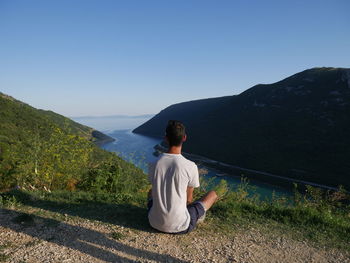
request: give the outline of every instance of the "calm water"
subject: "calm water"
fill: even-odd
[[[102,146],[103,149],[116,153],[124,159],[133,163],[142,169],[147,173],[147,167],[149,162],[156,160],[157,157],[153,156],[154,149],[153,147],[160,142],[160,139],[131,133],[132,129],[140,125],[152,117],[150,116],[136,116],[132,117],[122,116],[108,116],[106,117],[86,117],[72,118],[75,120],[83,124],[94,128],[107,134],[115,139],[115,141]],[[291,195],[290,191],[284,189],[276,186],[250,179],[249,184],[255,188],[256,188],[256,192],[260,194],[261,198],[271,198],[273,192],[275,192],[276,196],[289,196]],[[240,176],[228,175],[223,175],[222,172],[204,167],[199,168],[204,168],[209,172],[205,175],[201,175],[205,178],[212,180],[214,184],[219,182],[221,179],[225,179],[233,190],[241,181]]]
[[[160,142],[160,139],[136,134],[132,133],[131,130],[118,130],[106,133],[117,141],[103,145],[102,148],[109,151],[115,152],[124,159],[130,161],[142,169],[147,173],[147,169],[148,163],[158,158],[153,155],[154,149],[153,147]],[[250,185],[254,187],[259,194],[263,199],[267,198],[271,198],[273,190],[277,196],[290,196],[290,192],[282,188],[268,184],[259,182],[254,180],[250,180]],[[241,181],[240,176],[227,175],[223,175],[222,172],[204,167],[199,168],[205,168],[208,172],[204,177],[213,181],[213,183],[218,183],[221,179],[225,179],[229,184],[230,187],[234,189]]]
[[[157,157],[153,156],[154,149],[153,147],[161,141],[159,139],[140,135],[132,133],[131,130],[117,130],[113,132],[107,133],[110,136],[116,140],[110,143],[105,144],[101,147],[106,150],[111,151],[116,153],[124,159],[133,163],[142,169],[147,173],[147,167],[149,162],[156,160]]]

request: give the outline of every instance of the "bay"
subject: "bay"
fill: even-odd
[[[107,132],[108,135],[116,140],[113,142],[102,145],[103,149],[116,153],[124,159],[134,164],[143,170],[147,174],[148,163],[158,159],[153,153],[155,152],[154,146],[160,143],[162,139],[132,133],[132,130],[116,130],[112,132]],[[261,199],[271,199],[273,194],[277,197],[285,196],[290,198],[291,194],[289,190],[270,184],[260,182],[256,180],[248,180],[251,188],[250,193],[257,193]],[[213,186],[218,183],[223,179],[227,181],[229,186],[233,190],[235,190],[241,182],[241,176],[239,175],[225,174],[221,171],[210,168],[200,165],[199,168],[203,171],[207,171],[207,174],[200,175],[208,181],[210,181]]]
[[[132,130],[152,117],[152,115],[143,115],[139,116],[115,116],[93,117],[77,117],[72,119],[82,124],[87,125],[108,135],[115,139],[115,141],[100,146],[104,149],[115,153],[127,161],[131,162],[142,169],[147,175],[148,163],[156,160],[158,158],[153,154],[155,151],[154,146],[160,143],[162,139],[132,133]],[[277,197],[284,196],[288,198],[292,196],[291,191],[276,185],[270,184],[256,180],[247,178],[251,188],[250,193],[258,194],[261,199],[271,199],[273,195]],[[235,190],[240,184],[242,178],[240,174],[227,174],[222,171],[200,165],[199,164],[200,171],[206,171],[206,173],[200,175],[213,186],[219,183],[222,179],[226,180],[230,189]]]

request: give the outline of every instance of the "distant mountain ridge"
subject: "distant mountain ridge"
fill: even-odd
[[[238,95],[192,101],[172,105],[163,110],[147,122],[135,129],[133,132],[153,136],[162,136],[168,119],[177,119],[183,121],[188,129],[188,140],[184,146],[184,151],[204,156],[216,160],[239,166],[278,174],[298,179],[334,186],[343,185],[350,188],[350,110],[350,69],[344,68],[313,68],[296,74],[273,84],[259,84],[245,91]]]
[[[145,114],[141,115],[114,115],[96,116],[81,116],[71,117],[71,118],[76,120],[83,119],[94,119],[109,118],[113,118],[111,119],[118,118],[150,118],[154,116],[156,114]]]

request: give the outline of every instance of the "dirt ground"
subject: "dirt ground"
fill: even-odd
[[[48,217],[44,214],[40,216],[27,217],[18,211],[7,209],[0,209],[0,262],[32,263],[45,262],[173,262],[267,262],[336,262],[343,263],[350,262],[350,254],[333,249],[316,248],[307,243],[279,237],[271,237],[254,228],[243,231],[225,234],[213,231],[209,235],[206,231],[202,231],[200,226],[193,232],[187,235],[175,235],[159,233],[154,231],[147,231],[137,230],[116,225],[81,219],[73,219],[68,217],[63,220]]]

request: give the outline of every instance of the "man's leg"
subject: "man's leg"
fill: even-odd
[[[215,191],[210,191],[200,199],[189,205],[187,207],[189,213],[191,218],[189,228],[186,230],[179,233],[179,234],[183,234],[191,232],[195,227],[198,223],[203,222],[207,210],[214,204],[217,199],[217,195]]]
[[[207,194],[202,197],[199,201],[203,203],[205,210],[209,210],[211,207],[216,201],[218,197],[215,191],[209,191]]]
[[[202,207],[203,211],[203,215],[202,213],[198,218],[196,223],[200,223],[204,222],[204,220],[206,216],[206,211],[209,210],[216,201],[218,198],[218,197],[215,191],[210,191],[200,199],[199,202]]]

